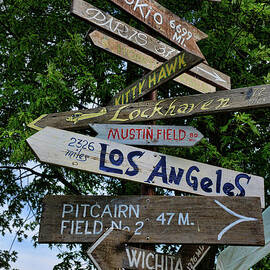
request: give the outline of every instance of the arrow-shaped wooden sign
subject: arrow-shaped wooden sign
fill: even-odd
[[[152,47],[147,42],[147,46],[138,46],[132,43],[133,47],[135,45],[139,50],[133,49],[132,54],[136,53],[136,56],[133,55],[133,59],[138,59],[145,65],[150,65],[146,63],[152,56],[148,56],[150,54],[157,59],[162,59],[167,60],[181,52],[163,43],[151,36],[151,41]],[[229,76],[215,69],[204,63],[199,64],[188,72],[194,76],[190,77],[194,80],[197,77],[204,81],[222,89],[231,89],[231,84]],[[93,31],[95,32],[89,33],[89,37],[93,40],[94,44],[102,48],[104,47],[109,51],[122,57],[126,58],[126,50],[130,50],[126,44],[124,45],[120,42],[110,37],[103,33],[97,31]],[[143,58],[139,56],[140,50],[147,51],[147,57]],[[129,41],[126,39],[121,39],[126,43]],[[208,92],[213,92],[212,90]],[[110,32],[107,33],[111,34]]]
[[[130,85],[126,88],[121,91],[110,101],[109,105],[115,105],[126,104],[131,103],[139,99],[150,92],[156,89],[169,80],[174,78],[188,70],[192,67],[203,61],[203,59],[196,56],[185,51],[182,52],[173,57],[154,70],[148,73],[140,79]]]
[[[128,125],[106,124],[90,124],[90,126],[97,134],[96,138],[98,138],[120,143],[132,145],[148,145],[171,146],[192,146],[199,142],[203,137],[201,133],[194,128],[189,126],[178,126],[144,125]]]
[[[153,70],[163,64],[151,56],[117,40],[99,31],[95,30],[89,34],[91,41],[97,46],[111,53],[120,57],[125,60],[136,64],[140,66],[149,70]],[[182,84],[202,93],[213,92],[217,91],[215,87],[186,73],[184,73],[173,79],[174,81]],[[201,67],[201,64],[197,65]]]
[[[262,213],[263,220],[265,240],[266,244],[262,247],[255,247],[245,246],[247,247],[239,246],[228,246],[221,252],[217,258],[216,270],[228,270],[226,269],[235,270],[244,270],[249,269],[258,262],[265,257],[270,254],[270,206]]]
[[[230,111],[236,111],[253,108],[270,107],[270,85],[262,85],[258,86],[242,88],[227,91],[221,91],[213,93],[176,97],[178,98],[165,99],[157,101],[148,101],[122,105],[84,110],[55,113],[41,116],[27,126],[39,130],[47,126],[56,127],[69,130],[77,130],[89,128],[89,123],[133,123],[143,121],[148,121],[160,119],[188,117],[186,116],[199,115]]]
[[[137,182],[200,195],[211,196],[252,196],[261,197],[263,208],[264,204],[264,179],[260,177],[188,160],[167,155],[151,151],[96,138],[54,128],[48,127],[33,135],[26,140],[39,159],[40,161],[69,168],[82,170]]]
[[[71,8],[71,13],[85,20],[95,27],[105,32],[114,36],[119,39],[129,43],[130,44],[143,50],[148,53],[154,51],[158,51],[162,49],[166,50],[166,54],[170,55],[172,51],[177,51],[169,48],[171,47],[164,43],[141,31],[134,28],[103,11],[85,1],[81,0],[73,0]],[[175,55],[179,53],[178,51]]]
[[[182,245],[179,252],[177,253],[181,256],[182,260],[182,269],[185,270],[195,270],[198,266],[202,260],[208,252],[210,250],[210,246],[204,245]]]
[[[126,43],[130,44],[135,47],[146,52],[148,54],[150,54],[154,57],[158,57],[167,60],[176,55],[180,52],[165,43],[160,41],[149,35],[132,27],[125,23],[117,19],[105,12],[86,2],[82,0],[74,0],[71,9],[71,13],[85,20],[90,23],[94,26],[104,31],[110,35],[112,35]],[[200,67],[209,73],[203,72],[197,69],[192,69],[191,72],[203,79],[212,83],[223,89],[230,89],[230,78],[226,75],[212,68],[205,64],[200,64]]]
[[[207,37],[207,35],[192,25],[188,23],[174,14],[169,10],[162,6],[154,0],[110,0],[115,4],[132,15],[137,19],[141,21],[153,29],[175,44],[188,51],[199,56],[200,57],[204,58],[196,42]]]
[[[104,232],[101,236],[89,249],[87,253],[90,258],[95,266],[98,270],[119,269],[139,269],[137,270],[153,269],[170,270],[168,269],[177,270],[183,270],[180,256],[175,256],[168,254],[159,253],[149,250],[142,249],[133,247],[126,244],[130,239],[134,233],[126,231],[113,229],[111,228]]]
[[[153,243],[184,244],[228,244],[251,245],[264,245],[264,237],[260,199],[253,197],[213,197],[191,196],[134,196],[130,195],[120,196],[68,196],[50,195],[45,197],[39,233],[39,243],[90,243],[96,241],[107,228],[113,228],[135,232],[127,243]]]

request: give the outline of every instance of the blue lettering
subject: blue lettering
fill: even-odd
[[[205,176],[202,180],[201,178],[201,183],[200,183],[202,190],[208,193],[212,192],[212,188],[209,187],[213,185],[213,184],[212,180],[210,178],[206,177]]]
[[[197,177],[193,176],[191,176],[191,174],[194,170],[198,172],[200,171],[198,167],[194,166],[193,166],[189,168],[186,175],[186,181],[189,186],[192,187],[195,192],[198,188],[198,181]],[[191,179],[193,182],[190,181],[190,177]]]
[[[161,156],[161,158],[160,160],[154,168],[154,169],[151,174],[145,182],[151,183],[149,182],[153,181],[154,177],[162,177],[162,182],[168,184],[167,180],[166,165],[166,156]],[[159,172],[159,170],[161,167],[161,172]]]
[[[220,169],[216,171],[217,176],[216,187],[216,193],[220,193],[221,191],[221,184],[222,174],[222,170]]]
[[[105,162],[106,156],[107,146],[109,145],[101,143],[100,144],[101,145],[100,162],[99,169],[106,172],[112,173],[123,174],[123,171],[120,169],[112,168],[105,166]],[[111,160],[111,157],[110,160],[111,162],[113,160],[115,161],[112,157],[112,160]],[[116,162],[117,164],[120,158],[116,161]]]
[[[247,179],[247,184],[249,184],[249,182],[251,178],[251,177],[246,174],[240,173],[242,174],[238,174],[235,179],[235,183],[236,187],[240,190],[240,194],[235,195],[238,196],[245,196],[245,189],[241,186],[239,182],[241,178]]]
[[[121,151],[117,149],[115,149],[111,151],[109,155],[109,159],[112,164],[118,166],[120,166],[122,163],[124,159],[124,157]],[[115,159],[115,156],[118,156],[118,159]]]
[[[126,174],[130,176],[134,176],[134,175],[138,174],[139,170],[138,167],[133,160],[133,156],[134,157],[138,156],[139,158],[143,156],[144,152],[138,151],[133,151],[129,153],[127,157],[128,160],[130,165],[133,167],[133,170],[131,170],[128,168],[125,173]]]
[[[230,183],[226,183],[226,185],[225,183],[223,187],[223,191],[226,195],[230,196],[234,196],[234,194],[235,193],[231,192],[234,188],[234,185]]]
[[[169,183],[173,183],[177,185],[179,185],[183,175],[184,171],[183,169],[179,168],[178,169],[178,173],[176,177],[176,174],[175,167],[171,166],[171,169],[169,177]]]

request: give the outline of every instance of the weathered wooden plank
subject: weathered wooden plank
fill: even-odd
[[[215,69],[204,63],[201,63],[201,64],[191,69],[189,72],[192,76],[196,76],[196,77],[201,79],[221,89],[223,89],[227,90],[231,89],[231,81],[229,76]]]
[[[136,49],[113,38],[96,30],[88,34],[90,38],[95,45],[111,53],[120,57],[125,60],[129,61],[149,70],[153,70],[160,66],[163,63],[156,59],[151,56]],[[182,84],[202,93],[215,92],[216,88],[210,84],[206,83],[202,80],[200,80],[186,73],[184,73],[179,76],[175,78],[174,77],[174,81]]]
[[[198,77],[202,80],[213,85],[222,89],[231,89],[231,84],[229,76],[215,69],[204,63],[202,63],[194,67],[188,72],[193,76]],[[148,42],[146,46],[142,45],[138,46],[138,44],[134,44],[139,50],[143,50],[150,54],[154,57],[160,59],[168,60],[172,57],[178,54],[180,51],[171,47],[166,44],[161,42],[153,37],[151,37],[151,41],[152,47]],[[113,45],[117,46],[117,50],[118,50],[117,54],[125,55],[128,48],[127,48],[119,42],[118,42],[106,35],[97,31],[88,34],[90,38],[95,40],[95,45],[99,46],[103,46],[113,53],[115,53],[115,49],[112,49]],[[122,39],[126,44],[127,39]],[[148,60],[139,60],[145,62]],[[137,59],[133,55],[133,59]],[[134,54],[134,50],[132,53]]]
[[[115,18],[92,5],[84,1],[80,0],[77,0],[73,2],[71,9],[71,13],[87,21],[96,27],[104,31],[109,34],[114,36],[122,40],[123,42],[128,43],[137,48],[144,51],[148,54],[150,54],[154,57],[158,57],[167,60],[181,52],[147,34],[134,28],[123,22]],[[226,75],[212,68],[205,64],[201,64],[200,67],[208,72],[208,73],[195,69],[192,69],[191,72],[200,77],[204,80],[208,81],[219,87],[223,89],[230,89],[230,78]]]
[[[260,197],[262,202],[262,207],[264,207],[264,178],[252,175],[180,158],[167,155],[151,151],[96,138],[54,128],[48,127],[33,135],[26,140],[41,162],[47,163],[119,178],[169,189],[182,191],[199,195],[210,196],[251,196]]]
[[[97,269],[107,270],[108,269],[139,269],[137,270],[154,269],[166,270],[173,269],[182,269],[181,264],[181,257],[168,254],[159,253],[149,250],[138,248],[136,248],[126,244],[134,233],[122,230],[117,230],[111,228],[104,232],[101,236],[89,249],[87,253]]]
[[[199,131],[194,128],[190,126],[176,126],[154,125],[128,125],[106,124],[90,124],[90,126],[97,134],[96,138],[98,138],[120,143],[132,145],[148,145],[171,146],[193,146],[201,140],[203,136]]]
[[[199,48],[196,42],[207,37],[207,35],[192,25],[180,18],[169,10],[162,6],[154,0],[132,0],[130,1],[126,0],[110,0],[115,4],[132,15],[137,19],[141,21],[175,44],[186,50],[203,58],[204,57]]]
[[[199,243],[214,244],[264,245],[264,238],[262,218],[259,198],[232,197],[168,196],[133,196],[46,196],[43,205],[43,211],[40,225],[39,238],[39,243],[90,243],[96,240],[109,227],[135,232],[127,243],[146,243],[195,244]]]
[[[124,89],[114,96],[112,100],[109,103],[109,105],[116,105],[132,103],[161,86],[169,80],[174,78],[188,70],[192,67],[203,61],[203,59],[186,51],[181,52],[152,71],[148,72],[147,74]]]
[[[236,246],[228,246],[221,252],[217,258],[216,270],[228,270],[226,269],[235,270],[241,270],[252,269],[253,266],[262,259],[270,254],[270,207],[266,208],[262,214],[264,227],[265,243],[264,247]]]
[[[270,106],[270,85],[255,86],[236,89],[228,91],[221,91],[213,93],[176,97],[178,98],[165,99],[157,101],[148,101],[110,107],[97,108],[93,109],[55,113],[47,115],[43,115],[28,125],[30,127],[39,130],[47,126],[57,127],[62,129],[73,130],[87,129],[90,123],[133,123],[143,121],[148,121],[160,119],[188,117],[186,116],[209,114],[221,112],[245,110]]]
[[[157,52],[160,56],[163,54],[170,55],[176,50],[164,43],[141,31],[140,31],[117,19],[105,12],[86,2],[82,0],[73,0],[71,8],[71,13],[85,20],[95,27],[128,43],[134,46],[143,50],[147,53],[152,53],[154,56]]]
[[[178,253],[178,255],[180,255],[182,259],[182,269],[185,270],[195,270],[207,253],[210,249],[210,246],[204,245],[183,245]]]

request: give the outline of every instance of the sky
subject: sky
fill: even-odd
[[[31,238],[24,240],[21,242],[15,241],[12,247],[12,251],[14,250],[18,252],[18,260],[12,264],[12,267],[21,270],[29,270],[33,269],[44,270],[52,270],[54,265],[61,261],[59,261],[56,256],[59,253],[57,248],[49,249],[48,244],[38,244],[37,248],[34,248]],[[9,250],[15,235],[10,234],[0,238],[0,249]]]

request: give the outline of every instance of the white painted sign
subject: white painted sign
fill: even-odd
[[[76,133],[49,127],[46,127],[26,140],[41,161],[53,164],[110,176],[160,187],[174,190],[178,190],[199,195],[212,196],[249,196],[261,198],[262,207],[264,207],[264,178],[239,172],[194,161],[184,159],[130,146],[112,142]]]
[[[176,126],[142,125],[128,125],[106,124],[89,124],[89,126],[97,132],[97,138],[99,138],[115,142],[127,144],[132,145],[145,145],[180,146],[192,146],[199,142],[203,137],[201,133],[194,128],[189,126]]]

